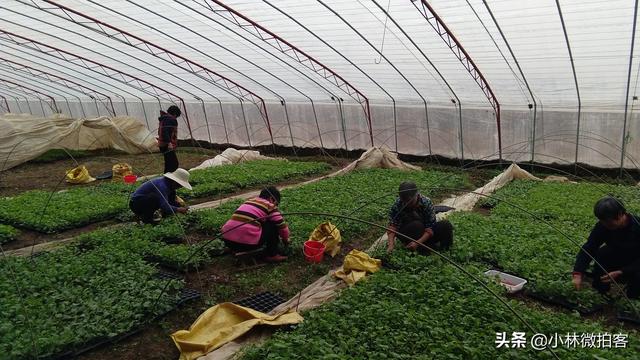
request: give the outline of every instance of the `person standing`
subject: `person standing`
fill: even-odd
[[[176,152],[177,144],[178,125],[177,118],[181,116],[181,111],[177,106],[172,105],[165,111],[160,112],[158,132],[158,144],[160,152],[164,155],[164,173],[169,173],[174,171],[179,168],[179,164]]]

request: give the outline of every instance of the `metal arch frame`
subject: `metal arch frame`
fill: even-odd
[[[234,9],[224,4],[218,0],[210,0],[210,2],[204,0],[209,7],[211,11],[255,36],[277,50],[311,70],[340,89],[362,106],[368,121],[371,146],[374,146],[369,98],[340,75],[319,61],[296,46]],[[211,1],[225,10],[216,10],[210,4]],[[221,14],[229,14],[227,17]],[[269,36],[263,36],[264,32]],[[255,32],[250,31],[251,27]]]
[[[74,117],[74,115],[67,96],[75,98],[79,104],[82,104],[82,100],[77,95],[73,93],[73,89],[67,88],[64,90],[58,87],[50,86],[51,82],[46,83],[45,81],[39,79],[26,76],[23,72],[12,72],[10,68],[9,71],[4,65],[0,65],[0,76],[13,81],[17,81],[42,90],[52,95],[60,97],[65,101],[71,117]],[[81,105],[82,116],[86,118],[86,113]],[[61,108],[58,108],[59,112],[63,112]]]
[[[137,90],[155,98],[159,105],[162,106],[159,95],[153,93],[147,89],[136,87],[131,84],[102,72],[96,71],[91,67],[68,60],[64,57],[59,56],[55,58],[80,66],[116,81],[137,89]],[[20,13],[14,10],[3,7],[0,6],[0,9],[6,10],[28,18],[33,20],[42,22],[46,24],[88,39],[97,42],[95,39],[93,39],[86,35],[64,28],[63,27],[29,15]],[[6,20],[11,24],[29,29],[29,30],[53,37],[54,38],[69,43],[73,44],[67,40],[55,35],[48,34],[35,28]],[[44,51],[36,47],[29,47],[14,40],[9,36],[4,38],[0,37],[0,40],[12,42],[13,44],[20,45],[29,49],[53,56],[50,51]],[[97,53],[96,51],[78,44],[74,44],[75,45],[82,49],[93,53]],[[124,65],[128,65],[112,57],[103,54],[101,55],[109,59],[120,63]],[[149,73],[136,67],[129,65],[132,68],[151,76]],[[106,45],[105,46],[111,49],[125,54],[122,51]],[[186,92],[187,91],[177,86],[176,87]],[[141,59],[131,56],[135,59],[139,60]],[[49,46],[48,45],[40,43],[45,46]],[[169,99],[168,101],[172,102],[174,101]],[[61,64],[55,63],[59,66]]]
[[[116,112],[111,97],[105,94],[74,81],[56,75],[48,72],[44,71],[4,58],[0,56],[0,64],[4,64],[8,66],[14,71],[27,72],[31,75],[38,77],[43,78],[52,82],[60,82],[65,86],[81,92],[95,101],[100,101],[111,116],[116,116]],[[108,100],[109,106],[103,102],[104,99],[94,95],[92,93],[100,95]],[[79,88],[78,90],[72,86],[74,85]],[[87,89],[89,92],[85,91],[80,89]],[[110,105],[111,110],[108,109]]]
[[[246,77],[243,73],[232,67],[216,59],[196,48],[185,43],[169,34],[146,23],[142,23],[138,20],[134,19],[127,15],[115,10],[107,8],[103,5],[91,0],[88,1],[91,3],[106,9],[122,17],[134,22],[139,23],[159,33],[164,35],[173,40],[209,58]],[[243,57],[240,55],[233,52],[232,53],[267,73],[294,90],[310,101],[314,110],[314,115],[317,123],[317,116],[315,112],[315,107],[311,98],[298,89],[274,74],[248,59]],[[250,78],[249,79],[273,94],[280,100],[284,107],[287,123],[292,141],[292,143],[295,153],[295,145],[289,120],[288,111],[285,100],[282,96],[254,79]],[[157,16],[165,18],[164,16],[159,14],[140,5],[133,3],[135,5]],[[216,21],[184,4],[176,1],[181,5],[211,20]],[[307,76],[303,73],[296,69],[300,73],[305,76],[327,92],[331,93],[330,91]],[[208,82],[212,83],[210,79],[194,72],[193,74]],[[230,94],[240,100],[243,98],[232,93]],[[181,25],[176,24],[192,32],[194,31]],[[201,34],[193,32],[198,36],[202,36]],[[243,39],[250,41],[252,44],[256,44],[243,37]],[[215,45],[222,47],[222,46],[214,42]],[[211,42],[211,40],[207,38],[204,39]],[[242,37],[239,33],[233,32],[238,35]],[[246,119],[246,114],[242,116]],[[219,86],[218,84],[213,83],[214,85]],[[317,124],[318,129],[319,129],[319,125]],[[160,58],[166,61],[166,59]],[[228,28],[227,29],[234,31]]]
[[[220,63],[220,61],[172,36],[161,30],[132,18],[127,15],[112,9],[107,8],[110,11],[120,16],[148,27],[153,30],[168,37],[175,41],[200,53]],[[240,101],[241,107],[244,106],[243,99],[247,99],[213,81],[210,76],[204,76],[198,71],[194,71],[190,65],[189,67],[182,67],[182,69],[203,80],[210,83],[228,93],[235,98]],[[248,98],[249,102],[256,106],[269,131],[271,141],[274,147],[275,145],[268,116],[265,117],[266,111],[266,102],[256,94],[262,102],[257,103]],[[177,66],[176,62],[169,57],[160,57],[147,46],[147,49],[136,47],[136,48],[153,56],[155,56],[172,65]],[[291,134],[291,130],[287,109],[282,96],[256,81],[252,80],[272,93],[281,100],[285,108],[285,114],[290,133]],[[217,100],[221,109],[221,113],[223,118],[223,125],[225,128],[225,135],[228,142],[228,133],[226,129],[226,122],[224,119],[224,113],[220,99],[209,93],[208,94]],[[128,41],[120,40],[114,37],[110,38],[130,46],[134,46]],[[89,27],[84,23],[79,24],[99,33],[102,33],[102,31]],[[92,1],[88,1],[103,8],[106,8],[104,5]],[[242,107],[243,117],[246,124],[246,116]],[[151,11],[140,5],[132,3],[148,11]],[[291,85],[278,78],[281,81],[293,88]],[[199,97],[194,95],[195,99],[202,101]],[[236,72],[240,72],[222,63]],[[162,16],[152,11],[153,15]],[[293,136],[291,135],[293,145],[295,150],[295,145],[293,142]],[[262,104],[264,108],[265,113],[263,113]],[[251,143],[250,139],[247,140]]]
[[[0,77],[0,82],[4,83],[8,83],[14,85],[14,87],[4,85],[8,88],[11,89],[19,88],[21,92],[30,95],[34,93],[39,95],[35,97],[42,101],[40,95],[45,97],[49,99],[50,103],[46,103],[54,113],[59,113],[59,108],[58,110],[57,104],[54,98],[48,94],[39,91],[14,82]],[[43,114],[43,116],[45,115],[47,114]]]
[[[113,84],[108,85],[126,93],[139,100],[141,104],[147,127],[151,129],[149,124],[148,115],[142,98]],[[99,79],[77,70],[52,61],[33,54],[28,53],[30,56],[38,58],[45,61],[54,63],[58,67],[63,67],[69,70],[80,74],[84,77],[89,77],[99,82]],[[162,106],[159,97],[144,89],[137,88],[128,83],[127,83],[116,78],[110,77],[111,79],[137,89],[137,90],[147,94],[155,98],[159,105]],[[129,113],[126,99],[123,96],[112,90],[105,89],[104,87],[92,83],[92,85],[113,93],[117,96],[120,97],[124,105],[126,114],[129,115]],[[198,87],[195,87],[211,96],[220,102],[218,98],[204,90]],[[194,98],[199,99],[197,96],[179,87],[178,88],[194,96]],[[15,44],[22,45],[18,43],[10,40],[0,38],[3,41],[9,41]],[[45,52],[38,49],[34,50],[51,55],[49,52]],[[26,53],[24,50],[16,49],[11,47],[12,49]],[[49,68],[52,68],[49,65],[37,64]],[[23,58],[14,54],[17,57],[27,61],[32,61]],[[81,79],[76,76],[72,76],[82,81],[86,81],[85,79]],[[85,69],[91,70],[96,73],[92,68],[85,67]],[[96,72],[104,76],[106,75],[101,72]],[[94,52],[96,51],[84,48],[87,50]],[[224,122],[224,113],[222,113],[223,120]],[[133,58],[140,60],[134,56]],[[29,48],[33,50],[35,48]],[[140,70],[138,69],[134,67],[134,69]],[[176,75],[170,74],[168,74],[174,76]],[[77,65],[79,64],[72,62]]]
[[[23,113],[22,107],[20,106],[20,102],[18,98],[18,97],[9,94],[8,96],[12,98],[12,100],[16,105],[18,109],[19,113]]]
[[[127,55],[136,60],[144,62],[144,60],[127,53],[119,49],[117,49],[105,43],[101,43],[94,39],[84,34],[60,26],[32,16],[20,13],[4,7],[0,8],[34,20],[39,21],[62,30],[63,31],[68,31],[74,34],[92,41],[97,42],[114,51]],[[157,76],[141,69],[104,54],[101,55],[113,61],[132,68],[153,78],[157,78],[161,81],[166,81]],[[10,23],[19,26],[47,35],[64,42],[70,43],[69,41],[58,36],[45,33],[37,29],[33,28],[7,20]],[[159,106],[162,107],[162,103],[160,100],[157,89],[153,89],[155,93],[151,93],[148,88],[139,88],[137,89],[153,97],[157,100]],[[183,82],[183,79],[168,71],[159,67],[149,64],[160,71]],[[72,44],[82,49],[93,53],[97,53],[96,51],[78,44]],[[179,86],[174,84],[175,87],[195,97],[196,95],[189,91]],[[188,115],[185,110],[185,115],[184,120],[190,131],[190,123],[188,120]],[[192,85],[201,91],[215,98],[214,96],[202,88]],[[131,84],[116,78],[111,77],[112,79],[133,87]],[[35,7],[29,3],[19,0],[15,0],[27,6]],[[181,102],[179,103],[182,108],[186,109],[183,99],[178,97]],[[99,72],[90,67],[86,68],[105,76],[105,73]],[[175,102],[169,97],[167,98],[163,97],[164,100],[168,100],[171,104]],[[66,20],[64,16],[54,14],[54,15]],[[145,111],[145,119],[147,119],[146,110],[142,109]],[[128,76],[132,76],[125,73],[123,73]],[[173,96],[178,96],[170,93]]]
[[[495,25],[498,30],[510,53],[520,73],[531,98],[533,102],[533,111],[534,109],[533,118],[532,138],[531,157],[531,162],[534,162],[535,152],[536,124],[537,122],[537,104],[536,97],[531,89],[522,69],[516,57],[514,52],[511,47],[504,33],[486,0],[482,0]],[[469,5],[478,18],[480,19],[478,15],[473,8],[467,1]],[[487,28],[483,26],[489,35],[493,39]],[[503,58],[507,64],[509,65],[506,59],[503,54]],[[498,49],[502,55],[502,53],[499,48]],[[542,103],[540,100],[541,105],[542,107]]]
[[[19,93],[15,91],[11,91],[7,88],[0,88],[0,93],[4,92],[6,94],[13,98],[21,113],[23,112],[21,106],[20,108],[19,102],[24,100],[19,99],[19,97],[23,97],[25,102],[27,105],[30,114],[34,114],[29,103],[29,98],[26,97],[23,93]]]
[[[394,115],[395,113],[395,100],[391,94],[373,78],[350,59],[343,54],[325,40],[315,33],[310,29],[292,16],[268,1],[269,0],[264,0],[262,1],[286,17],[295,23],[310,34],[312,35],[326,46],[332,50],[367,78],[385,93],[392,101],[394,105]],[[336,99],[332,98],[332,100],[337,101],[341,119],[344,124],[344,116],[342,108],[342,99],[336,96]],[[345,140],[345,147],[348,150],[346,142],[346,134],[343,133]],[[425,101],[425,110],[427,110],[426,105]],[[430,149],[429,148],[431,154],[431,147]]]
[[[529,102],[529,99],[522,86],[522,82],[507,59],[502,50],[497,43],[492,33],[488,29],[484,22],[469,0],[464,0],[478,20],[489,37],[492,41],[496,48],[496,49],[513,75],[520,90],[525,99]],[[488,6],[488,3],[484,2],[486,7],[491,16],[492,12]],[[502,30],[497,23],[497,21],[494,21],[500,32]],[[509,45],[506,39],[506,36],[502,36],[503,40]],[[517,60],[514,56],[514,60],[518,61]]]
[[[620,164],[620,176],[623,173],[626,145],[627,120],[629,100],[630,82],[632,71],[634,49],[637,20],[638,8],[638,0],[635,0],[632,36],[630,48],[628,75],[627,80],[625,101],[624,120],[622,139],[621,157]]]
[[[190,45],[184,43],[172,36],[148,24],[143,24],[146,26],[174,40],[212,60],[217,62],[260,86],[276,96],[284,107],[286,121],[288,126],[293,147],[295,154],[295,145],[289,118],[287,105],[285,99],[278,93],[233,67]],[[190,32],[208,41],[242,59],[248,63],[263,71],[309,99],[311,98],[303,93],[295,87],[258,64],[228,48],[215,42],[199,33],[178,23],[176,25],[181,27]],[[172,21],[165,16],[132,1],[126,0],[128,2],[142,9],[166,20]],[[242,105],[243,97],[238,97]],[[244,118],[246,122],[246,114],[243,114]],[[187,6],[186,7],[193,11],[195,10]],[[275,144],[272,137],[272,143],[275,147]],[[95,4],[95,1],[89,0],[90,2]],[[126,18],[131,19],[129,16],[124,15]],[[121,14],[113,10],[110,10],[116,13]],[[139,23],[141,23],[137,20],[133,20]],[[103,7],[103,5],[98,5]]]
[[[88,83],[103,90],[111,93],[120,98],[124,105],[126,114],[129,115],[126,98],[111,89],[106,88],[101,85],[93,83],[85,79],[82,79],[78,76],[87,77],[98,82],[100,81],[97,77],[93,76],[89,73],[82,72],[74,68],[52,61],[34,53],[30,53],[20,48],[8,46],[11,49],[20,53],[27,54],[31,57],[41,60],[47,63],[55,64],[55,70],[66,75]],[[144,105],[144,100],[135,94],[119,87],[114,84],[109,84],[108,86],[112,87],[137,99],[141,102],[143,112],[148,126],[148,119]],[[39,66],[49,69],[54,70],[52,66],[34,61],[33,59],[27,59],[12,52],[11,56],[12,56]],[[72,75],[59,70],[61,68],[66,69],[79,75]],[[0,41],[8,41],[8,40],[0,38]]]
[[[576,142],[575,161],[575,165],[574,172],[577,172],[578,155],[579,145],[579,138],[581,115],[581,100],[579,88],[572,51],[570,45],[563,16],[560,5],[559,0],[555,0],[556,3],[565,39],[570,59],[571,66],[575,84],[578,102],[578,116],[577,121]]]
[[[426,109],[427,101],[417,89],[395,65],[376,47],[365,37],[352,25],[348,22],[340,15],[336,11],[326,4],[321,0],[317,0],[318,2],[336,16],[350,28],[364,41],[382,57],[409,85],[416,93],[422,100]],[[396,111],[395,100],[392,98],[394,106],[394,127],[395,141],[396,153],[398,146],[397,136],[396,119]]]
[[[109,66],[72,53],[17,34],[0,29],[0,38],[4,38],[17,45],[23,46],[49,55],[85,68],[130,86],[148,94],[156,98],[160,104],[159,97],[164,97],[157,92],[159,91],[169,97],[166,99],[173,103],[172,97],[178,99],[183,108],[190,134],[192,134],[184,101],[182,98],[160,87],[135,76],[128,74]],[[51,49],[50,51],[46,51],[40,48],[42,47]],[[153,89],[155,96],[149,92],[149,89]],[[14,38],[22,39],[23,42],[18,41]]]
[[[77,35],[97,42],[96,40],[91,38],[86,35],[67,29],[61,28],[60,26],[53,24],[41,19],[37,19],[27,15],[21,14],[21,15],[35,20],[40,21],[57,28],[68,31]],[[139,90],[155,98],[161,108],[162,104],[156,90],[155,95],[146,89],[137,88]],[[160,71],[181,81],[183,81],[183,79],[168,71],[156,66],[152,66]],[[190,124],[186,110],[186,106],[182,100],[181,102],[182,108],[185,109],[185,121],[192,137]],[[195,85],[191,84],[194,87],[217,100],[221,104],[219,98],[207,91]],[[150,128],[146,111],[144,107],[144,101],[139,97],[132,95],[141,101],[142,107],[147,125]],[[32,3],[19,0],[15,0],[24,5],[32,7],[36,9],[42,9]],[[197,100],[199,97],[187,90],[179,86],[174,84],[175,87],[191,95]],[[138,68],[131,66],[133,68],[151,77],[158,78],[159,80],[164,81],[156,76]],[[67,17],[51,12],[47,12],[50,14],[61,18],[65,20],[69,20],[67,13]],[[110,46],[106,44],[102,44],[105,46],[120,53],[125,53],[121,50]],[[122,61],[113,58],[105,55],[102,55],[110,59],[125,65]],[[116,78],[111,78],[126,85],[131,86],[131,84],[120,80]],[[78,45],[79,47],[91,52],[96,53],[94,50]],[[143,60],[130,54],[127,55],[142,62]],[[60,39],[61,38],[51,35],[49,36]],[[9,11],[14,12],[13,10],[2,8]],[[224,113],[222,113],[223,120],[224,122]],[[106,75],[104,73],[98,72],[102,75]],[[169,99],[169,101],[173,103],[173,100]],[[93,28],[88,27],[89,29],[94,30]],[[126,101],[125,103],[125,110],[126,108]],[[61,40],[65,41],[67,40],[61,39]],[[19,25],[24,27],[24,25]],[[39,30],[31,29],[37,31]]]
[[[43,0],[43,1],[60,9],[68,20],[74,23],[93,30],[117,41],[124,42],[131,46],[157,57],[167,60],[177,67],[181,68],[191,73],[196,74],[202,73],[206,74],[210,81],[232,93],[253,103],[258,107],[261,114],[265,119],[270,136],[273,143],[273,135],[264,99],[248,89],[232,80],[210,69],[174,52],[145,40],[137,36],[75,10],[50,0]],[[88,27],[87,21],[78,21],[68,13],[74,14],[83,18],[98,26],[99,29]],[[186,107],[183,100],[175,95],[172,95],[180,99],[183,105],[187,119],[187,123],[191,137],[193,137],[186,113]],[[36,7],[49,13],[49,9],[38,5],[34,3]],[[105,28],[115,31],[118,34],[110,34]],[[135,42],[131,41],[132,38]]]
[[[11,111],[7,100],[4,96],[0,94],[0,99],[1,97],[3,101],[6,108],[6,113],[10,113]],[[2,109],[1,107],[0,109]]]
[[[376,1],[372,0],[373,2],[386,16],[403,34],[421,54],[434,69],[439,76],[446,85],[456,99],[459,115],[459,119],[460,129],[462,129],[462,122],[461,101],[457,94],[441,72],[439,70],[423,51],[404,30],[386,10]],[[460,145],[462,161],[464,161],[464,149],[462,139],[462,133],[461,135],[461,147]],[[431,150],[431,145],[429,129],[427,133],[430,152]],[[428,126],[428,116],[427,118],[427,128]],[[425,106],[426,109],[426,103]]]
[[[338,96],[305,73],[285,60],[277,56],[272,52],[268,51],[252,40],[229,27],[203,13],[200,12],[186,5],[178,0],[173,1],[222,26],[238,36],[252,44],[257,48],[263,51],[274,58],[288,66],[328,93],[330,97],[334,99],[338,97]],[[311,105],[318,132],[318,136],[321,146],[324,147],[316,110],[313,99],[296,88],[283,81],[283,82],[308,99]],[[197,2],[195,3],[207,9],[207,7]],[[281,79],[267,71],[271,75],[282,81]],[[249,34],[253,34],[250,31]]]
[[[164,89],[149,82],[119,70],[109,67],[113,71],[117,72],[122,79],[118,79],[103,69],[103,72],[95,71],[94,67],[90,67],[82,64],[88,69],[135,88],[132,83],[137,82],[139,86],[137,89],[155,98],[161,108],[162,106],[160,99],[161,97],[171,103],[175,103],[172,96],[178,99],[179,106],[183,108],[185,114],[184,118],[191,135],[189,118],[183,98],[169,92]],[[69,32],[92,41],[97,42],[115,51],[129,56],[137,60],[144,62],[143,60],[105,43],[101,43],[94,39],[86,35],[32,16],[4,7],[0,7],[2,9],[9,11],[36,21],[42,22],[53,27]],[[137,70],[151,77],[166,81],[146,71],[104,54],[100,55],[119,63]],[[72,43],[65,39],[55,35],[45,33],[37,29],[7,20],[10,23],[43,34],[47,35],[64,42]],[[157,69],[181,81],[182,79],[164,69],[154,66]],[[96,51],[78,44],[72,44],[82,49],[93,53],[97,53]],[[38,9],[38,7],[29,3],[19,0],[15,0],[24,5]],[[174,84],[175,87],[191,95],[195,96],[194,94],[177,85]],[[206,93],[212,95],[206,91],[196,86],[193,86]],[[140,82],[146,83],[147,87],[140,85]],[[54,15],[66,19],[64,16],[53,14]],[[70,61],[63,56],[61,58],[66,61]],[[70,54],[75,57],[79,57],[78,55]],[[39,43],[42,45],[52,47],[45,44]],[[44,52],[50,55],[52,52]],[[100,64],[104,68],[106,65]],[[126,80],[127,77],[132,79]],[[71,61],[77,64],[77,62]]]
[[[225,63],[194,47],[184,43],[170,35],[148,24],[143,25],[166,36],[180,43],[189,48],[243,76],[262,87],[276,96],[284,107],[286,121],[288,126],[294,152],[295,154],[295,144],[292,132],[286,101],[281,95],[254,79],[249,77],[244,73]],[[310,97],[278,76],[258,64],[228,48],[215,42],[199,33],[191,29],[180,24],[176,24],[186,30],[227,51],[268,74],[300,94],[311,102],[314,115],[317,121],[317,115],[315,111],[315,105]],[[143,6],[127,0],[130,3],[142,9],[166,20],[172,21],[165,16]],[[177,2],[188,9],[197,13],[215,22],[216,21],[188,6],[176,1]],[[140,21],[133,19],[114,10],[109,10],[133,21],[140,23]],[[328,92],[328,90],[298,70],[296,70]],[[223,26],[246,40],[248,40],[229,28],[221,24]],[[89,0],[91,3],[96,4],[94,0]],[[246,114],[242,115],[246,120]],[[98,5],[104,8],[104,5]],[[317,127],[319,130],[319,123]]]
[[[67,28],[64,28],[56,24],[24,14],[19,13],[14,10],[3,7],[0,8],[46,24],[74,34],[98,43],[110,49],[123,54],[126,54],[132,58],[142,62],[147,62],[142,59],[125,52],[120,49],[115,48],[105,43],[102,43],[86,35]],[[102,54],[105,57],[141,72],[153,78],[157,78],[161,81],[166,81],[153,74],[109,56]],[[166,74],[175,78],[180,81],[184,81],[185,80],[168,71],[152,64],[149,65]],[[14,0],[26,6],[32,7],[36,9],[41,9],[41,8],[33,4],[34,3],[21,0]],[[50,14],[68,21],[72,21],[68,17],[52,12],[46,12]],[[192,84],[189,84],[206,94],[216,98],[215,96],[202,88]],[[195,97],[195,94],[175,84],[173,86]],[[73,44],[80,48],[94,53],[98,53],[96,51],[78,44]],[[42,31],[9,21],[11,23],[38,32],[43,33]],[[52,37],[69,43],[67,40],[51,34],[46,34]],[[162,105],[159,98],[147,91],[146,93],[156,98],[160,106]],[[95,30],[92,27],[84,26],[91,30]],[[84,24],[76,22],[76,24],[80,25]],[[174,101],[169,99],[170,103]],[[118,40],[113,37],[110,38]]]
[[[9,99],[15,103],[17,107],[19,112],[21,113],[23,112],[21,107],[19,103],[19,98],[14,95],[7,95],[12,99]],[[11,112],[7,99],[4,95],[0,94],[0,96],[4,101],[9,113]]]
[[[495,112],[497,125],[498,135],[499,159],[502,160],[502,145],[500,115],[500,105],[494,93],[486,79],[473,60],[453,33],[426,0],[420,0],[421,7],[416,4],[417,0],[410,0],[414,6],[441,38],[445,43],[478,85],[487,98],[490,104],[493,108]]]

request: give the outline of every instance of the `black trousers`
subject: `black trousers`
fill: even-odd
[[[160,200],[159,196],[155,195],[147,195],[149,196],[133,198],[129,201],[129,206],[132,212],[136,214],[140,218],[142,222],[148,224],[153,222],[153,216],[154,212],[160,208]]]
[[[444,220],[442,221],[438,221],[432,228],[433,232],[433,236],[425,242],[425,245],[436,250],[446,250],[450,248],[453,242],[453,226],[449,221]],[[397,230],[398,232],[397,238],[405,245],[411,241],[407,238],[414,240],[418,240],[424,233],[425,227],[421,220],[414,220],[404,224]],[[417,252],[424,255],[428,255],[430,251],[422,246],[418,246]],[[405,237],[400,235],[401,234],[407,236]]]
[[[275,223],[270,221],[267,221],[262,224],[262,233],[258,244],[253,245],[247,244],[241,244],[223,239],[224,243],[232,250],[236,252],[253,251],[262,248],[264,245],[264,256],[272,256],[277,255],[278,251],[279,238],[278,229]]]
[[[594,263],[593,278],[592,286],[601,293],[606,293],[611,287],[611,283],[603,283],[599,278],[609,272],[620,270],[633,262],[638,260],[638,254],[629,253],[625,253],[605,245],[598,249],[596,253],[592,254],[596,260],[604,269]],[[620,282],[627,282],[626,292],[628,297],[635,298],[640,297],[640,272],[633,273],[625,273],[615,281]]]
[[[170,150],[169,151],[168,146],[162,146],[159,148],[164,158],[164,173],[171,172],[175,171],[179,166],[177,155],[175,151],[176,150]]]

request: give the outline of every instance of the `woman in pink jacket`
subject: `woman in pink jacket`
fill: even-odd
[[[283,217],[277,207],[280,201],[280,193],[275,187],[271,186],[263,189],[258,197],[247,200],[235,211],[231,218],[222,226],[222,236],[224,241],[229,248],[237,252],[255,250],[265,246],[265,261],[280,262],[288,258],[278,254],[278,245],[280,237],[285,245],[289,245],[289,229]]]

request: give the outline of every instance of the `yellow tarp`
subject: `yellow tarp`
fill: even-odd
[[[351,286],[363,278],[368,273],[373,273],[379,270],[381,266],[381,260],[372,258],[366,253],[355,249],[345,256],[343,266],[334,273],[334,276],[341,279]]]
[[[313,240],[318,241],[324,244],[326,248],[324,252],[333,257],[340,251],[341,237],[339,229],[334,225],[329,222],[324,222],[316,227],[310,235],[309,240]]]
[[[73,184],[83,184],[95,181],[96,179],[90,176],[88,169],[83,165],[77,167],[66,172],[66,182]]]
[[[172,334],[171,337],[181,353],[180,360],[191,360],[206,354],[244,334],[257,325],[283,325],[300,323],[303,319],[301,315],[293,311],[278,315],[269,315],[231,303],[223,303],[211,307],[198,317],[188,330],[180,330]]]

